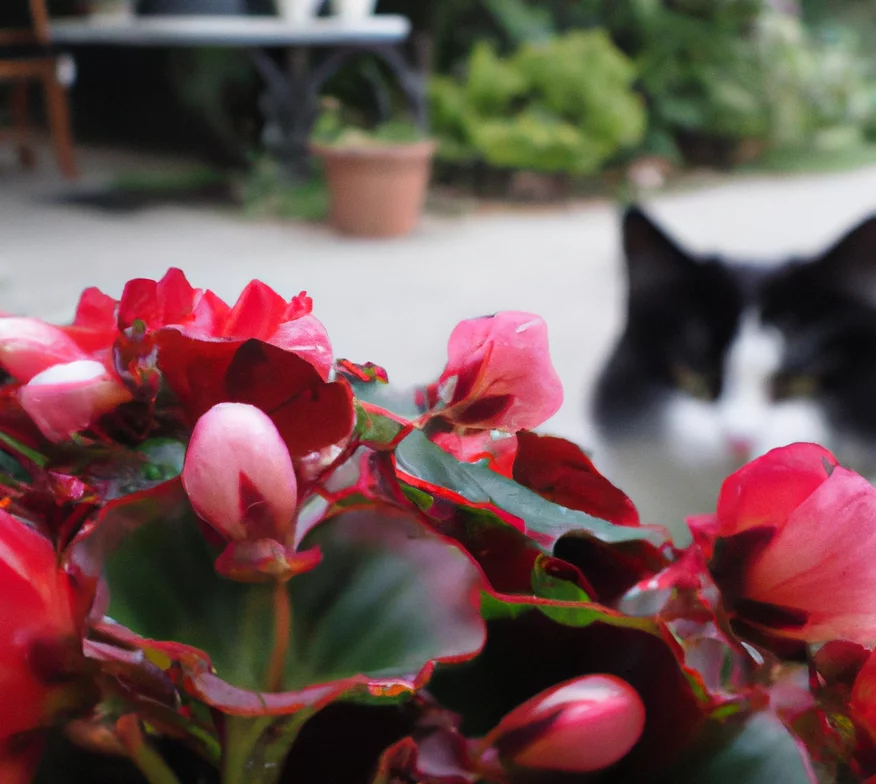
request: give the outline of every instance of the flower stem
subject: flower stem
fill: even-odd
[[[151,784],[180,784],[179,780],[176,775],[163,759],[147,742],[135,716],[130,715],[120,718],[116,725],[116,731],[129,757],[147,781]]]
[[[274,643],[267,671],[266,686],[266,691],[271,692],[281,691],[283,687],[283,679],[290,638],[292,630],[292,609],[286,582],[276,581],[274,585],[273,601],[274,607]]]

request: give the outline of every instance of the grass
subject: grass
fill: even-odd
[[[786,173],[790,174],[821,173],[847,170],[876,164],[876,144],[872,142],[838,149],[814,149],[800,150],[786,149],[769,151],[756,162],[737,169],[738,173]]]

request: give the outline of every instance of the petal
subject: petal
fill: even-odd
[[[317,370],[324,381],[328,379],[333,363],[333,355],[331,343],[325,326],[315,317],[309,314],[296,319],[282,323],[277,330],[266,342],[290,352],[294,353],[307,361]]]
[[[829,477],[790,514],[786,522],[747,568],[742,588],[744,596],[751,600],[807,613],[810,620],[800,629],[781,632],[787,636],[812,642],[838,638],[864,643],[876,640],[876,603],[872,600],[876,592],[876,488],[854,472],[837,466]]]
[[[0,365],[18,381],[27,382],[37,374],[57,364],[85,358],[85,354],[71,338],[58,328],[35,319],[23,317],[0,317]]]
[[[127,388],[99,362],[92,360],[80,360],[61,365],[56,365],[32,378],[29,383],[19,390],[21,405],[47,439],[58,442],[88,428],[100,417],[133,398]]]
[[[814,444],[798,443],[772,450],[743,467],[725,480],[720,492],[717,506],[718,536],[730,536],[752,527],[781,526],[789,515],[828,478],[827,465],[836,466],[836,458],[827,450]]]
[[[274,333],[281,322],[288,307],[286,301],[270,287],[258,280],[253,280],[243,291],[228,316],[223,337],[234,339],[257,338],[265,341]]]
[[[547,326],[542,318],[533,314],[508,311],[493,316],[461,322],[452,332],[448,345],[448,362],[439,384],[447,384],[456,379],[449,407],[444,415],[451,419],[462,416],[467,426],[516,432],[537,427],[558,411],[563,401],[562,385],[550,359]],[[489,408],[482,421],[475,423],[466,412],[467,408],[485,398],[506,401],[505,405]]]

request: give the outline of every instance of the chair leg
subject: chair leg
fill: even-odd
[[[13,127],[17,143],[19,160],[22,167],[26,169],[33,169],[36,163],[36,154],[34,149],[28,142],[30,129],[29,106],[29,84],[25,82],[20,82],[13,85],[10,105]]]
[[[59,167],[63,175],[69,179],[75,179],[78,175],[71,127],[69,107],[65,88],[59,83],[53,70],[50,74],[46,74],[43,80],[47,109],[52,139]]]

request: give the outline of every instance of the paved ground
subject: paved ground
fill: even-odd
[[[8,157],[0,160],[0,309],[58,320],[69,319],[79,290],[93,284],[116,296],[130,276],[160,276],[169,265],[183,267],[192,282],[232,300],[249,279],[259,277],[287,296],[306,288],[315,299],[315,311],[329,329],[338,355],[384,364],[397,384],[433,379],[443,367],[446,338],[457,320],[507,308],[541,313],[549,323],[554,361],[566,387],[566,403],[546,429],[586,442],[589,431],[583,412],[585,395],[621,321],[622,296],[615,206],[601,201],[557,210],[504,210],[451,219],[428,217],[414,236],[392,242],[341,239],[322,227],[254,222],[216,209],[164,207],[119,216],[58,203],[56,198],[66,187],[56,177],[46,155],[38,174],[18,173]],[[691,246],[768,258],[818,247],[859,217],[876,209],[876,171],[875,167],[841,174],[787,178],[745,178],[693,192],[661,195],[650,202],[655,214]],[[119,171],[158,166],[160,162],[105,152],[85,152],[83,189]]]

